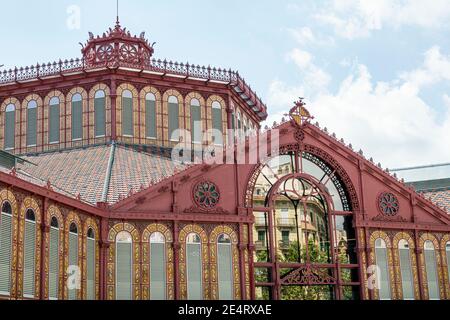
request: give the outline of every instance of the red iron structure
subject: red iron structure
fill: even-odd
[[[0,236],[11,241],[11,252],[0,246],[0,254],[10,257],[0,283],[1,297],[15,299],[152,299],[156,297],[168,299],[264,299],[450,299],[449,273],[450,219],[445,211],[384,170],[318,125],[310,122],[312,118],[301,99],[290,112],[290,119],[265,132],[259,131],[259,123],[266,118],[266,107],[237,72],[152,59],[154,49],[143,36],[132,36],[118,24],[97,39],[92,36],[83,48],[83,58],[0,73],[1,136],[0,143],[4,143],[7,107],[14,104],[16,144],[11,152],[20,155],[11,166],[3,165],[0,171],[0,198],[2,209]],[[202,123],[207,127],[213,124],[212,105],[215,101],[223,106],[223,128],[236,130],[224,148],[235,151],[243,142],[246,155],[261,147],[255,142],[279,131],[280,151],[255,164],[173,164],[164,154],[173,146],[167,138],[169,96],[179,97],[179,126],[188,127],[192,98],[200,102]],[[69,96],[74,92],[82,94],[84,122],[82,142],[69,140],[71,117]],[[44,136],[50,132],[47,100],[57,95],[61,104],[60,142],[52,148]],[[41,135],[36,146],[25,146],[27,122],[25,102],[30,96],[38,102],[38,125]],[[95,116],[95,92],[105,90],[107,134],[101,140],[91,135]],[[136,131],[131,138],[121,134],[122,91],[131,91]],[[151,144],[143,133],[146,125],[144,114],[147,93],[154,94],[159,136]],[[80,267],[81,283],[79,290],[70,288],[68,266]],[[257,130],[244,136],[240,122],[245,117]],[[373,265],[379,266],[380,284],[373,280]],[[6,237],[2,225],[11,227],[11,238]],[[27,243],[34,234],[34,247]],[[5,164],[11,156],[3,152]]]

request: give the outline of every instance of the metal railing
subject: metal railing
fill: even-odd
[[[131,63],[115,59],[111,61],[99,63],[88,63],[85,58],[77,58],[68,60],[59,60],[58,62],[46,63],[0,71],[0,85],[28,81],[34,79],[38,80],[50,76],[65,75],[77,72],[90,71],[103,68],[110,68],[112,69],[122,67],[166,75],[182,76],[186,78],[198,79],[210,81],[222,82],[230,85],[242,96],[244,96],[253,103],[252,109],[263,116],[267,114],[267,107],[239,74],[237,71],[228,70],[219,68],[202,66],[185,63],[181,63],[158,59],[152,59],[138,63]]]

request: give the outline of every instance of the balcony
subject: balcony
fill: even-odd
[[[255,226],[258,227],[265,227],[266,225],[266,219],[262,217],[256,217],[255,220]]]
[[[290,241],[288,240],[280,240],[278,243],[278,248],[284,250],[285,250],[289,249],[290,245]]]
[[[266,250],[267,246],[266,245],[266,241],[256,241],[255,244],[255,249],[258,250]]]
[[[280,227],[287,227],[294,228],[296,227],[296,223],[294,218],[278,218],[277,221],[277,226]]]

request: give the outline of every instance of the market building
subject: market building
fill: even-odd
[[[0,72],[0,198],[2,209],[0,216],[0,298],[8,299],[292,299],[450,299],[450,219],[442,201],[434,202],[369,159],[313,121],[302,100],[286,108],[287,119],[266,131],[260,128],[267,115],[267,108],[237,71],[153,59],[154,49],[143,33],[137,38],[118,23],[101,36],[91,35],[83,46],[81,58]],[[206,153],[219,157],[232,154],[232,162],[218,163],[179,161],[172,158],[172,151],[180,146],[185,150],[196,150],[188,155],[192,161]],[[267,156],[243,163],[238,160],[240,154],[249,159],[261,149],[260,140],[269,143]],[[373,265],[378,265],[379,283],[373,280]],[[189,136],[181,135],[179,129],[187,129]]]

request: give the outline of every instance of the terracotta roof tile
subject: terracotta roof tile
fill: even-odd
[[[55,190],[73,197],[80,195],[81,199],[95,205],[96,203],[101,202],[105,181],[107,177],[108,166],[112,145],[102,145],[77,149],[60,151],[31,156],[21,157],[37,165],[26,163],[18,165],[18,174],[25,180],[44,186],[50,181]],[[112,204],[129,195],[130,190],[135,193],[172,175],[177,171],[185,170],[186,166],[174,162],[169,158],[137,150],[131,147],[116,145],[114,155],[114,160],[112,168],[107,197],[107,202]]]
[[[450,190],[443,190],[439,191],[427,192],[423,193],[425,197],[431,199],[431,201],[440,206],[445,208],[450,215]]]

